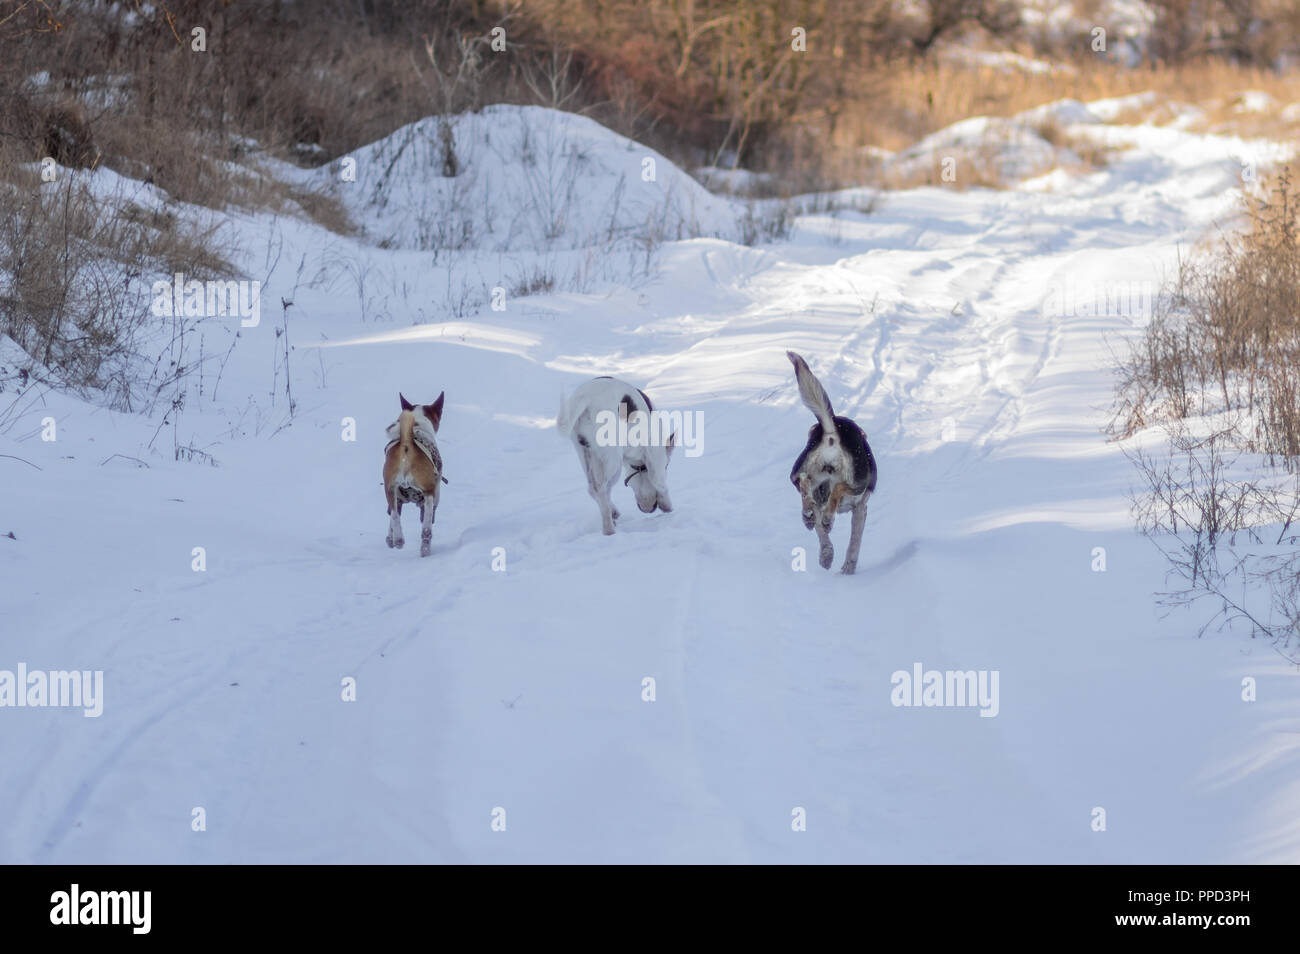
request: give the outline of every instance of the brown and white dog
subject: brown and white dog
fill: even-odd
[[[440,424],[444,400],[442,392],[432,404],[414,406],[399,393],[401,412],[398,419],[387,430],[389,441],[386,447],[383,480],[390,523],[386,544],[391,548],[401,548],[405,544],[400,519],[402,504],[410,502],[419,503],[422,527],[420,553],[422,557],[430,555],[432,526],[439,499],[440,486],[447,480],[442,475],[442,463],[435,436]]]
[[[867,503],[877,484],[877,467],[863,430],[850,419],[836,416],[824,389],[801,356],[788,350],[787,355],[794,366],[801,399],[818,420],[809,433],[807,445],[796,461],[789,478],[801,494],[803,522],[807,528],[816,530],[820,545],[819,564],[829,570],[835,553],[829,535],[836,513],[852,512],[849,546],[842,568],[844,575],[855,572],[867,510]]]

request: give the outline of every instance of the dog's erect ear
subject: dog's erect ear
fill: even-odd
[[[434,430],[437,431],[439,427],[443,409],[445,392],[441,392],[433,403],[423,406],[424,413],[431,423]]]
[[[399,397],[402,411],[409,411],[414,409],[414,405],[411,403],[399,392]]]

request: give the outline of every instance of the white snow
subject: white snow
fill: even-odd
[[[1265,92],[1257,90],[1247,90],[1235,96],[1232,101],[1233,111],[1240,113],[1266,113],[1277,109],[1278,103],[1272,96]]]
[[[534,112],[537,166],[584,156],[560,181],[569,213],[553,237],[516,153],[525,113],[465,117],[456,130],[473,188],[461,213],[476,228],[470,248],[427,251],[428,215],[458,187],[431,168],[431,121],[358,153],[358,182],[338,185],[368,237],[345,240],[291,217],[231,216],[246,277],[267,282],[259,327],[213,317],[200,326],[208,362],[174,418],[116,413],[32,384],[2,426],[0,459],[0,668],[104,670],[103,716],[46,708],[0,708],[0,862],[1296,862],[1300,856],[1297,672],[1266,645],[1230,632],[1196,638],[1200,618],[1157,611],[1165,567],[1128,516],[1132,468],[1102,434],[1112,353],[1143,319],[1090,312],[1075,293],[1110,284],[1162,280],[1185,249],[1233,213],[1240,163],[1284,157],[1283,147],[1152,127],[1105,127],[1098,108],[1064,104],[1073,126],[1124,147],[1109,166],[1004,191],[928,188],[885,194],[873,214],[804,215],[788,242],[748,249],[725,237],[736,210],[657,156],[655,183],[640,178],[645,150],[586,121]],[[574,455],[549,428],[560,394],[597,373],[637,382],[660,408],[703,412],[703,455],[671,462],[673,513],[644,516],[618,488],[619,532],[604,538]],[[813,421],[797,399],[786,348],[805,354],[836,405],[868,431],[880,470],[856,577],[823,573],[787,475]],[[399,390],[415,402],[448,395],[439,440],[447,476],[429,558],[388,549],[379,469]],[[602,251],[605,222],[632,229],[654,215],[701,236],[668,241],[637,283],[603,280],[488,307],[511,269],[549,268],[551,246]],[[999,713],[891,705],[891,675],[923,668],[999,672]],[[207,450],[220,466],[174,460],[173,441]],[[295,415],[286,408],[282,325],[287,324]],[[834,532],[838,565],[849,530],[844,516]],[[1258,680],[1258,702],[1241,701],[1245,676]],[[810,570],[791,569],[798,548],[808,548]],[[794,809],[806,810],[807,831],[791,831]],[[340,699],[346,677],[356,679],[356,702]]]

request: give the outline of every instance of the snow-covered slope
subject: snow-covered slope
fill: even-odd
[[[217,383],[214,364],[175,420],[175,440],[208,450],[221,466],[173,460],[173,427],[33,389],[20,422],[0,435],[0,463],[1,668],[104,670],[103,716],[39,708],[0,709],[0,860],[52,862],[951,861],[1215,862],[1300,860],[1297,675],[1268,647],[1231,634],[1194,638],[1199,619],[1158,616],[1152,594],[1165,583],[1158,553],[1130,529],[1130,465],[1098,432],[1110,391],[1110,351],[1142,318],[1093,308],[1097,289],[1160,280],[1183,248],[1231,212],[1240,160],[1275,156],[1273,147],[1157,129],[1096,126],[1128,151],[1092,175],[1050,174],[1017,191],[923,189],[886,195],[873,215],[805,216],[788,243],[753,249],[705,237],[666,244],[652,281],[523,299],[447,318],[454,259],[342,240],[288,219],[234,219],[254,278],[278,250],[264,299],[287,298],[295,416],[286,413],[280,307],[251,329],[220,318],[204,322],[206,353],[230,354]],[[559,395],[592,374],[617,374],[642,386],[661,407],[703,414],[702,455],[674,457],[669,473],[675,512],[645,517],[619,487],[620,531],[605,538],[572,451],[550,428]],[[786,348],[806,355],[837,406],[867,429],[881,470],[856,577],[822,573],[787,475],[812,420],[796,396]],[[415,401],[448,395],[439,439],[447,476],[429,558],[386,548],[380,452],[401,391]],[[892,677],[922,668],[999,672],[998,712],[892,705]],[[660,162],[656,190],[628,175],[625,207],[652,210],[679,176]],[[365,220],[373,235],[411,236],[397,203]],[[478,257],[474,288],[498,285],[497,267]],[[412,169],[400,194],[433,188]],[[1240,700],[1244,676],[1258,680],[1258,702]],[[513,206],[492,208],[505,241]],[[43,417],[57,420],[57,441],[40,440]],[[205,809],[206,831],[192,831],[193,809]],[[808,547],[810,570],[791,568]]]
[[[600,247],[626,236],[651,233],[665,240],[731,232],[735,225],[734,211],[657,152],[614,133],[586,117],[548,109],[499,105],[456,117],[433,117],[410,125],[303,178],[335,189],[352,213],[376,241],[393,248],[511,251]]]

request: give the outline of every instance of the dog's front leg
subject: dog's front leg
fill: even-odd
[[[841,572],[846,575],[852,575],[855,571],[864,528],[869,494],[865,494],[852,508],[851,531],[848,548]]]

